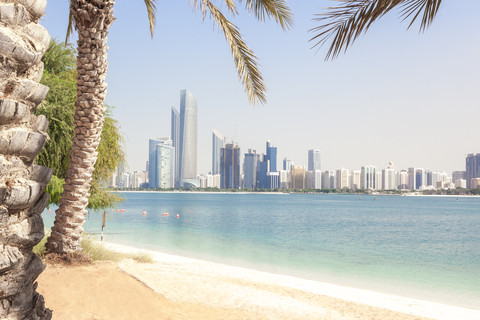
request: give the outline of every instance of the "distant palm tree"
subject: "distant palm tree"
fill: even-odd
[[[327,8],[325,13],[317,14],[315,20],[322,24],[309,31],[317,33],[310,41],[315,42],[314,47],[323,45],[333,38],[326,56],[326,59],[338,57],[341,52],[346,50],[361,34],[366,32],[373,23],[387,13],[396,8],[400,8],[403,20],[410,20],[409,29],[417,19],[421,16],[420,31],[424,31],[432,22],[436,15],[441,4],[442,0],[336,0],[340,5]]]
[[[0,167],[0,319],[51,319],[51,311],[45,308],[43,297],[36,292],[36,279],[45,268],[40,258],[33,253],[32,248],[44,237],[44,227],[41,214],[50,198],[45,191],[53,170],[33,164],[34,159],[44,146],[47,137],[46,132],[48,122],[44,116],[35,116],[34,112],[39,103],[44,99],[49,88],[40,84],[43,70],[42,57],[49,46],[50,36],[38,22],[46,7],[46,0],[2,0],[0,6]]]
[[[78,32],[77,81],[77,96],[75,118],[75,135],[70,155],[69,167],[66,174],[64,189],[51,233],[46,245],[47,252],[58,254],[77,253],[81,251],[80,243],[92,175],[97,157],[97,150],[104,121],[104,101],[106,93],[107,49],[107,32],[114,19],[113,14],[114,0],[70,0],[70,21],[68,35],[74,26]],[[247,46],[237,27],[229,21],[211,0],[192,0],[192,5],[205,18],[208,14],[215,21],[223,32],[231,51],[237,71],[252,104],[265,102],[265,89],[262,77],[258,69],[255,55]],[[274,19],[284,29],[288,29],[292,24],[290,9],[284,0],[245,0],[245,6],[248,11],[253,13],[256,18],[263,21],[266,17]],[[147,10],[151,34],[153,34],[155,23],[156,0],[144,0]],[[236,0],[225,0],[225,4],[231,14],[237,15]]]

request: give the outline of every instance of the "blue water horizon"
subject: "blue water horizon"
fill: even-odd
[[[122,194],[126,201],[113,211],[107,210],[108,215],[104,235],[106,241],[173,254],[314,280],[471,308],[480,309],[480,197],[415,197],[337,194],[189,193],[129,192]],[[98,239],[101,232],[101,214],[91,212],[86,216],[85,231]],[[47,229],[52,226],[55,207],[51,213],[45,211],[43,215]]]

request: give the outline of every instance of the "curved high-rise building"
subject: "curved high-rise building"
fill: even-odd
[[[224,143],[225,139],[222,134],[220,134],[217,130],[213,129],[212,134],[212,173],[213,175],[218,174],[220,174],[221,149],[224,147]]]
[[[192,93],[187,90],[180,90],[180,119],[179,152],[179,171],[180,175],[179,179],[181,185],[183,180],[192,179],[196,179],[197,173],[197,103],[195,98]]]

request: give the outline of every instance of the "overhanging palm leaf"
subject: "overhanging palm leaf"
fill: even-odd
[[[246,9],[254,14],[257,19],[264,21],[266,16],[273,19],[280,24],[283,29],[286,30],[293,26],[293,20],[290,8],[284,0],[245,0]]]
[[[229,21],[213,3],[208,0],[202,0],[202,7],[207,7],[214,20],[221,28],[230,47],[239,78],[243,84],[248,95],[251,104],[254,104],[258,102],[262,104],[266,102],[265,95],[265,88],[262,75],[258,69],[256,60],[257,58],[254,54],[248,47],[244,41],[237,27]]]
[[[411,18],[410,27],[423,12],[422,20],[420,26],[420,30],[423,31],[430,25],[439,9],[442,0],[335,0],[342,3],[340,5],[328,8],[326,13],[317,14],[314,20],[320,22],[320,26],[314,28],[309,31],[317,33],[310,41],[315,41],[313,47],[324,45],[332,36],[333,38],[325,59],[335,58],[339,55],[341,51],[345,51],[358,37],[360,34],[365,33],[372,24],[374,22],[396,7],[400,7],[403,20]]]
[[[253,52],[248,47],[239,31],[238,27],[231,23],[213,3],[209,0],[192,0],[192,6],[197,10],[201,12],[204,19],[208,11],[213,19],[219,26],[223,32],[226,40],[230,47],[239,78],[244,86],[251,104],[262,103],[266,103],[265,92],[266,91],[262,76],[258,68],[257,59]],[[245,0],[246,9],[254,14],[256,18],[262,21],[267,17],[272,18],[285,30],[293,26],[292,12],[284,0]],[[234,0],[225,0],[228,10],[234,14],[237,13]]]

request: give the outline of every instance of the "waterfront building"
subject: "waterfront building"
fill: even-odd
[[[221,148],[223,148],[225,143],[225,139],[223,135],[217,131],[218,130],[213,129],[212,134],[212,174],[219,174],[220,172],[220,164],[221,152]]]
[[[148,171],[134,171],[130,176],[130,182],[132,187],[135,188],[141,188],[148,187]]]
[[[280,170],[279,173],[279,188],[282,189],[288,189],[289,187],[290,175],[290,171],[284,170]]]
[[[421,168],[417,168],[415,171],[415,188],[413,189],[420,190],[426,189],[425,188],[426,184],[426,174],[425,169]]]
[[[350,181],[350,188],[354,190],[362,188],[361,187],[361,171],[359,170],[354,170],[351,172]]]
[[[180,154],[179,150],[180,140],[180,114],[176,108],[172,106],[171,109],[171,135],[172,145],[175,150],[174,182],[176,188],[180,186]]]
[[[377,177],[376,173],[378,169],[374,166],[368,165],[370,166],[363,166],[361,169],[361,179],[360,183],[361,185],[361,189],[366,190],[375,190],[377,187],[377,183],[376,179]]]
[[[313,170],[309,170],[307,171],[306,172],[306,178],[305,176],[306,184],[306,188],[309,189],[314,189],[315,187],[315,171]]]
[[[382,187],[385,190],[393,190],[397,188],[396,179],[396,174],[395,169],[392,168],[382,169],[382,176],[383,180]]]
[[[310,189],[322,189],[322,171],[320,170],[311,170],[306,172],[306,180],[307,188]]]
[[[212,175],[211,172],[205,177],[207,178],[206,187],[209,188],[220,188],[221,186],[221,175],[219,174]]]
[[[297,190],[301,189],[305,189],[305,178],[306,172],[305,167],[301,166],[292,165],[291,170],[291,183],[290,185],[292,189],[297,189]]]
[[[277,147],[272,145],[271,144],[270,140],[267,140],[266,145],[266,160],[269,161],[269,171],[267,172],[276,172],[277,170]]]
[[[221,188],[228,189],[240,189],[240,150],[239,146],[232,143],[229,144],[226,144],[224,148],[221,148],[221,160],[220,164]]]
[[[453,171],[452,174],[452,179],[454,183],[456,180],[460,180],[462,179],[466,181],[466,171]]]
[[[322,179],[322,189],[334,189],[335,187],[335,171],[329,170],[331,171],[327,171],[323,172]]]
[[[377,170],[376,173],[375,181],[376,183],[376,189],[374,190],[382,190],[383,188],[382,184],[383,180],[383,172],[381,170]]]
[[[258,164],[259,170],[259,175],[258,179],[259,183],[258,184],[260,189],[266,189],[267,187],[267,174],[269,171],[269,161],[267,160],[265,155],[262,155],[262,159],[264,159]]]
[[[344,189],[348,189],[349,187],[349,170],[344,168],[340,168],[342,169],[337,169],[336,172],[335,178],[336,180],[335,185],[336,189],[340,189],[338,190]]]
[[[203,174],[199,175],[198,175],[196,179],[199,181],[200,187],[201,188],[206,188],[207,186],[207,176],[206,176]]]
[[[320,150],[312,149],[313,150],[308,150],[308,171],[319,170],[321,170],[321,157]]]
[[[172,145],[172,141],[168,136],[156,139],[149,139],[149,188],[171,188],[175,187],[175,149]]]
[[[179,180],[180,185],[184,186],[184,180],[188,180],[189,185],[196,184],[191,180],[196,180],[197,172],[197,103],[195,98],[191,92],[187,90],[180,90],[180,117],[179,148],[179,169],[180,173]]]
[[[256,153],[256,150],[248,149],[248,153],[244,153],[244,172],[243,187],[247,189],[255,189],[257,186],[257,172],[257,168],[260,162],[260,155]]]
[[[472,185],[472,179],[480,177],[480,153],[476,153],[478,154],[469,154],[466,158],[466,174],[467,188],[473,188]]]
[[[284,158],[283,161],[283,170],[290,172],[291,171],[291,167],[293,164],[293,163],[290,159],[286,158]]]
[[[409,174],[407,170],[401,170],[397,175],[397,188],[401,190],[407,190],[409,187]]]
[[[268,172],[267,175],[267,189],[278,189],[279,187],[279,173],[277,172]]]
[[[408,189],[414,190],[415,188],[416,190],[416,184],[417,186],[416,179],[416,168],[412,167],[410,168],[408,168]]]
[[[479,189],[480,187],[480,178],[472,178],[471,180],[471,184],[470,188],[473,189]]]
[[[455,188],[466,188],[466,180],[464,179],[458,179],[454,181]]]

